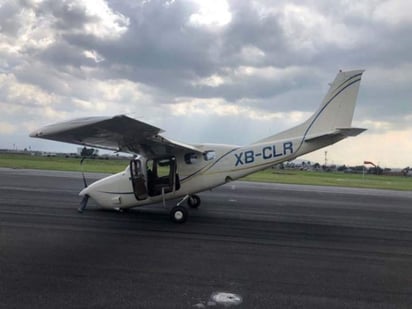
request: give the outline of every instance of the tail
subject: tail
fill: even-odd
[[[335,79],[330,85],[329,90],[317,111],[306,121],[302,124],[259,141],[254,144],[286,139],[303,137],[302,141],[309,142],[326,138],[334,137],[339,140],[348,136],[355,136],[366,130],[351,127],[355,106],[361,79],[364,70],[354,70],[345,72],[340,71],[337,75]]]

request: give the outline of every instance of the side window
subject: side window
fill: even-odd
[[[165,159],[157,160],[157,176],[160,177],[168,177],[171,172],[171,168],[172,168],[171,164],[171,160],[172,159],[169,158]]]
[[[188,153],[184,155],[184,160],[186,164],[196,164],[198,161],[198,154],[194,153]]]
[[[166,158],[157,158],[152,160],[148,160],[146,165],[147,169],[147,180],[149,196],[155,196],[159,195],[163,193],[167,193],[171,192],[175,190],[179,190],[180,184],[177,172],[176,161],[175,157],[168,157]]]
[[[146,162],[147,174],[148,182],[160,180],[158,179],[163,178],[165,179],[171,176],[176,170],[175,158],[173,157],[169,157],[171,158],[165,158],[159,159],[149,160]]]
[[[141,175],[142,173],[141,167],[141,163],[140,160],[132,160],[130,165],[131,169],[131,173],[132,177],[137,177]]]
[[[214,160],[216,157],[216,152],[213,150],[208,150],[210,151],[205,151],[203,154],[204,160],[207,161]]]

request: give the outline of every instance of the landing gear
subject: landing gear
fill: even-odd
[[[201,200],[199,196],[197,195],[189,195],[188,200],[187,198],[187,202],[190,208],[195,208],[195,209],[199,207],[201,202]]]
[[[179,224],[183,223],[187,220],[188,214],[188,212],[186,208],[182,206],[176,206],[170,210],[170,218],[172,222],[179,223]]]
[[[183,223],[187,220],[188,216],[188,211],[185,207],[180,205],[185,201],[186,201],[190,208],[198,208],[199,206],[201,201],[199,196],[192,194],[194,195],[187,195],[182,198],[170,212],[170,218],[172,222],[179,223]]]

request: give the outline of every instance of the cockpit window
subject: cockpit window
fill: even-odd
[[[213,150],[208,150],[210,151],[205,151],[203,154],[204,160],[207,161],[214,160],[216,157],[216,152]]]

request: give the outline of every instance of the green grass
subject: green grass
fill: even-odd
[[[412,177],[379,175],[361,174],[353,174],[338,172],[320,172],[308,171],[286,170],[279,170],[269,169],[264,171],[247,176],[243,180],[262,182],[271,182],[293,184],[316,185],[351,187],[364,188],[388,189],[395,190],[412,190]]]
[[[412,177],[392,176],[385,176],[354,174],[349,174],[338,172],[317,172],[290,170],[268,169],[243,178],[243,180],[259,182],[270,182],[292,184],[339,186],[347,187],[370,188],[398,190],[412,190]],[[8,154],[0,153],[0,167],[27,169],[57,170],[64,171],[81,171],[80,158],[50,157],[33,156],[22,154]],[[103,159],[87,159],[84,164],[84,170],[88,172],[116,173],[125,169],[129,162],[127,159],[113,159],[107,160]]]
[[[58,170],[63,171],[81,171],[80,158],[51,157],[32,156],[21,154],[0,154],[0,167],[24,169]],[[117,173],[125,169],[129,162],[129,160],[113,159],[108,160],[102,159],[87,159],[84,163],[84,170],[88,172]]]

